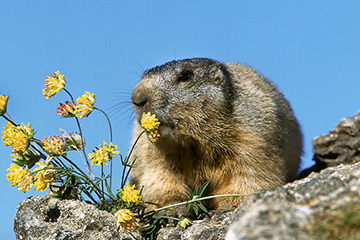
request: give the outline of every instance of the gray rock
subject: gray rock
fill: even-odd
[[[360,110],[354,117],[350,118],[345,118],[340,121],[336,126],[334,130],[331,130],[329,135],[325,135],[316,137],[313,141],[313,145],[314,159],[322,162],[326,164],[326,166],[333,166],[337,165],[341,163],[345,163],[352,164],[360,160]]]
[[[352,164],[360,161],[360,110],[354,117],[350,118],[344,118],[336,125],[335,129],[330,131],[329,135],[322,135],[317,137],[312,140],[314,156],[313,159],[316,163],[311,167],[302,171],[299,175],[298,179],[304,178],[312,172],[317,172],[328,167],[338,165],[342,163],[347,164]]]
[[[320,224],[314,220],[320,215],[327,211],[332,212],[339,209],[343,209],[352,206],[360,201],[360,162],[352,165],[341,165],[323,170],[319,173],[312,173],[306,178],[272,190],[257,192],[247,197],[233,214],[233,222],[226,237],[227,240],[236,240],[245,239],[249,240],[256,239],[317,239]],[[356,235],[360,240],[360,228]],[[323,238],[326,239],[337,239],[335,238]],[[345,228],[346,224],[340,227]]]
[[[38,239],[47,240],[58,239],[132,239],[125,235],[121,235],[116,229],[116,218],[107,212],[98,210],[92,205],[83,203],[77,200],[59,200],[48,196],[42,197],[37,196],[29,198],[18,204],[17,211],[14,223],[14,229],[17,239]]]
[[[195,220],[193,224],[189,227],[187,229],[183,229],[179,227],[167,227],[160,230],[158,235],[158,239],[165,239],[194,240],[203,239],[212,240],[225,239],[225,236],[228,229],[233,211],[229,211],[227,212],[216,212],[218,213],[211,212],[212,216],[206,218],[202,220]]]
[[[44,239],[48,240],[55,239],[122,239],[126,240],[133,239],[129,235],[119,233],[116,229],[116,221],[112,214],[97,209],[92,205],[86,204],[76,200],[59,200],[46,196],[42,197],[36,196],[25,200],[18,204],[18,208],[14,223],[14,228],[17,239]],[[195,220],[193,225],[186,229],[179,227],[166,227],[160,230],[157,239],[224,239],[227,231],[227,226],[229,225],[232,212],[227,212],[223,213],[213,213],[213,215],[202,220]],[[138,240],[141,237],[137,236]]]

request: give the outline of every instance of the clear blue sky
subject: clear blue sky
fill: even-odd
[[[0,1],[0,95],[10,95],[8,110],[16,122],[31,123],[36,132],[35,137],[39,139],[52,134],[60,134],[59,127],[69,132],[77,130],[73,119],[61,119],[55,114],[58,103],[69,99],[63,91],[47,101],[41,93],[46,76],[57,70],[66,75],[67,89],[77,98],[86,90],[96,94],[97,101],[96,106],[110,113],[114,130],[114,141],[124,156],[128,152],[131,135],[132,112],[130,99],[131,91],[140,79],[141,71],[171,60],[196,57],[209,57],[223,62],[236,61],[251,65],[275,83],[289,100],[302,126],[305,149],[302,168],[312,166],[312,149],[311,140],[318,135],[327,134],[341,118],[352,116],[359,110],[360,70],[360,1],[272,1],[180,1],[110,1]],[[17,203],[30,196],[42,193],[31,191],[25,194],[10,186],[6,178],[6,170],[10,165],[11,148],[0,144],[1,194],[1,216],[0,239],[14,239],[12,227]],[[106,120],[99,112],[95,112],[89,118],[82,121],[88,153],[102,142],[109,139]],[[1,128],[7,123],[0,119]]]

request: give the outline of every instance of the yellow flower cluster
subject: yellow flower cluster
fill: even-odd
[[[46,78],[43,91],[42,91],[44,96],[48,99],[53,96],[58,92],[62,90],[65,87],[66,83],[64,75],[61,75],[59,71],[57,71]]]
[[[108,165],[106,161],[110,161],[116,155],[114,154],[119,154],[119,151],[116,151],[117,147],[117,145],[113,146],[113,144],[111,141],[108,147],[105,141],[103,141],[103,145],[102,143],[99,147],[99,149],[94,150],[94,153],[87,154],[91,160],[91,163],[92,165],[96,163],[97,167],[98,166],[102,164]]]
[[[160,123],[157,118],[156,120],[156,116],[154,113],[152,116],[150,112],[146,113],[148,114],[143,113],[141,120],[141,126],[148,132],[152,130],[157,129],[160,124]]]
[[[54,136],[50,136],[47,138],[45,137],[42,141],[42,142],[44,145],[43,147],[46,152],[51,155],[62,155],[66,153],[65,149],[66,147],[64,139],[60,136],[52,135]]]
[[[20,154],[24,153],[26,151],[30,144],[30,139],[33,137],[34,133],[32,129],[31,130],[31,126],[29,123],[26,127],[24,123],[20,124],[22,125],[15,126],[11,123],[9,122],[5,125],[2,138],[5,146],[10,146],[10,144],[13,148],[13,153]]]
[[[143,113],[141,120],[140,120],[142,128],[143,128],[146,130],[148,138],[152,143],[154,143],[158,142],[161,136],[161,132],[159,128],[160,123],[157,118],[156,120],[156,116],[154,113],[152,116],[150,112],[146,113],[148,114]]]
[[[132,230],[135,230],[139,228],[140,226],[138,222],[138,219],[133,218],[134,213],[127,209],[121,209],[117,211],[114,211],[115,218],[117,219],[118,227],[120,226],[121,228],[129,232]],[[124,232],[123,230],[121,231]]]
[[[7,169],[7,172],[9,172],[9,174],[7,174],[7,180],[11,182],[10,185],[13,186],[17,185],[23,173],[23,168],[17,165],[13,164],[12,163],[9,169]]]
[[[124,186],[123,189],[120,189],[119,192],[122,196],[122,200],[127,203],[133,203],[138,204],[141,199],[140,190],[136,190],[135,188],[135,184],[131,186],[129,183],[130,182],[127,182],[127,186]]]
[[[12,163],[9,169],[7,169],[7,172],[9,172],[9,174],[7,174],[7,180],[11,182],[10,185],[13,186],[18,185],[18,189],[24,192],[24,193],[28,191],[29,191],[32,186],[34,181],[33,177],[31,173],[27,168],[25,169],[17,165],[13,164]]]
[[[161,136],[161,132],[160,129],[155,129],[149,132],[147,132],[148,139],[153,143],[157,143],[159,140]]]
[[[60,103],[60,105],[57,109],[57,115],[59,115],[65,118],[68,117],[75,117],[76,105],[73,101],[66,101],[65,104]]]
[[[52,166],[48,166],[45,161],[41,161],[43,162],[35,163],[40,166],[39,167],[33,170],[38,173],[35,176],[35,183],[36,191],[43,191],[49,188],[53,183],[56,171],[53,169],[46,169],[46,170],[43,168],[50,167]]]
[[[0,95],[0,115],[4,115],[6,113],[7,109],[7,107],[8,97]]]
[[[80,97],[76,100],[77,104],[75,106],[76,110],[75,111],[75,116],[81,118],[89,116],[89,115],[95,107],[94,108],[95,101],[96,103],[95,94],[92,94],[88,91],[86,91],[84,95]]]

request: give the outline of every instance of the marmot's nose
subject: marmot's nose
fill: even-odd
[[[146,90],[140,85],[137,85],[133,91],[131,98],[133,104],[138,107],[140,108],[145,106],[148,101],[148,95]]]

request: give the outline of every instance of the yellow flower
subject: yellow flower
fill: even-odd
[[[34,133],[33,128],[32,130],[31,126],[29,122],[27,126],[23,123],[20,124],[22,125],[18,125],[17,128],[21,130],[22,132],[26,134],[29,140],[33,137]]]
[[[183,219],[178,222],[179,226],[183,227],[184,228],[185,228],[189,225],[191,224],[191,220],[187,218],[185,218]]]
[[[54,95],[65,87],[66,83],[64,75],[61,75],[59,71],[57,71],[46,78],[44,86],[46,87],[42,90],[44,96],[48,99]]]
[[[57,109],[57,115],[60,115],[65,118],[70,117],[75,117],[76,105],[73,101],[66,101],[65,104],[60,103],[60,105]]]
[[[96,103],[95,94],[92,94],[88,91],[86,91],[84,95],[80,97],[76,100],[77,103],[75,107],[76,108],[75,113],[76,117],[80,117],[81,118],[89,116],[89,115],[95,107],[94,108],[95,101]]]
[[[50,136],[47,138],[45,137],[42,141],[42,142],[44,145],[43,147],[46,152],[51,155],[61,155],[65,154],[66,151],[65,150],[66,147],[64,139],[60,136],[52,135],[54,136]]]
[[[49,188],[53,183],[56,171],[53,169],[51,169],[41,170],[47,167],[51,167],[52,166],[48,166],[45,161],[41,161],[43,162],[35,163],[40,166],[33,171],[39,171],[35,176],[35,180],[36,191],[43,191]]]
[[[122,200],[126,202],[127,203],[133,203],[138,204],[142,196],[140,194],[140,190],[136,190],[135,187],[135,183],[132,187],[127,181],[127,186],[124,186],[123,189],[119,190],[120,194],[122,194]]]
[[[143,113],[141,120],[141,125],[147,132],[151,131],[155,129],[158,129],[158,127],[160,124],[160,123],[156,117],[154,113],[152,116],[150,112],[146,113],[148,114]]]
[[[108,147],[105,142],[104,140],[102,145],[101,143],[99,150],[97,147],[93,152],[95,153],[92,153],[88,154],[89,158],[91,159],[91,163],[92,165],[96,163],[97,167],[98,166],[102,164],[108,165],[106,161],[110,161],[116,155],[114,154],[119,154],[119,151],[116,151],[117,147],[117,145],[113,146],[113,144],[111,141]]]
[[[33,183],[33,178],[32,174],[29,170],[28,168],[24,169],[21,167],[14,164],[11,164],[10,168],[6,171],[10,173],[8,174],[7,175],[7,180],[11,182],[10,185],[13,186],[18,185],[18,189],[24,192],[24,193],[28,191],[32,187]]]
[[[0,115],[4,115],[7,111],[7,107],[8,97],[0,95]]]
[[[18,184],[18,188],[19,190],[24,192],[24,193],[30,190],[30,189],[33,185],[34,179],[32,173],[28,170],[30,169],[25,169],[23,172],[23,173],[19,180]]]
[[[11,181],[10,185],[13,186],[17,185],[21,176],[23,175],[23,168],[17,165],[13,164],[12,163],[9,169],[7,169],[7,172],[9,172],[9,174],[7,174],[7,179],[10,183]]]
[[[130,210],[126,209],[121,209],[117,211],[114,210],[115,213],[114,213],[116,220],[117,218],[118,228],[120,225],[120,227],[129,232],[132,230],[136,230],[140,226],[137,219],[134,219],[133,216],[134,215]],[[123,230],[122,232],[124,232]]]
[[[21,125],[15,126],[11,123],[9,122],[5,125],[2,138],[3,141],[5,146],[10,146],[10,144],[13,148],[13,153],[21,154],[25,152],[29,146],[30,144],[30,139],[33,137],[34,133],[29,123],[27,127],[23,122]]]
[[[160,123],[157,118],[156,120],[156,116],[154,113],[152,116],[150,112],[146,113],[148,114],[143,113],[141,120],[141,125],[146,131],[147,136],[149,140],[153,143],[154,143],[158,142],[161,136],[161,131],[159,128]]]
[[[159,129],[155,129],[153,130],[152,130],[148,132],[147,133],[148,139],[153,143],[157,143],[159,140],[161,136],[161,130]]]
[[[5,146],[12,146],[13,148],[13,153],[21,154],[21,153],[25,152],[29,145],[29,140],[24,132],[22,132],[19,128],[14,126],[12,123],[9,122],[5,125],[2,138]]]

